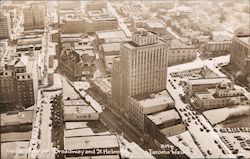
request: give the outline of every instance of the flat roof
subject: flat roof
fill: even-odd
[[[82,99],[72,99],[70,100],[64,100],[63,102],[64,106],[88,106],[88,104]]]
[[[165,23],[161,20],[153,19],[155,20],[147,20],[146,23],[150,28],[165,28]]]
[[[64,149],[67,150],[71,150],[88,149],[105,148],[114,148],[119,147],[118,142],[116,135],[104,135],[100,136],[93,136],[77,137],[65,138],[64,141]]]
[[[177,39],[173,39],[170,44],[171,49],[195,49],[195,46],[194,45],[182,43],[181,41]]]
[[[90,106],[68,106],[64,107],[64,114],[74,114],[89,113],[96,113],[96,111]]]
[[[239,37],[240,40],[248,45],[250,45],[250,39],[249,41],[250,37],[250,36],[248,37]]]
[[[107,78],[97,78],[94,80],[93,81],[103,92],[107,93],[111,92],[111,78],[109,77]]]
[[[201,99],[215,99],[213,95],[211,93],[207,92],[198,92],[194,94]]]
[[[19,142],[11,142],[1,143],[1,158],[6,159],[23,159],[27,158],[27,150],[29,146],[29,141],[23,141]],[[16,153],[11,153],[11,151],[13,151]]]
[[[83,128],[81,128],[66,130],[64,132],[64,136],[65,138],[70,137],[78,137],[82,136],[82,137],[86,136],[101,135],[108,135],[111,133],[108,130],[100,132],[94,132],[91,128],[87,127]]]
[[[114,38],[125,38],[126,36],[125,32],[122,30],[105,30],[103,31],[96,31],[96,34],[99,39]]]
[[[223,78],[212,78],[198,79],[189,79],[188,82],[189,84],[194,85],[202,85],[211,84],[215,84],[223,82],[232,82],[227,78],[221,77]]]
[[[89,122],[65,122],[65,128],[66,130],[71,129],[84,128],[88,127],[87,124]]]
[[[145,108],[147,107],[151,107],[157,105],[173,103],[174,101],[171,96],[170,96],[166,90],[161,91],[156,93],[146,94],[138,96],[135,96],[135,99],[139,100],[140,105]],[[152,98],[150,98],[150,95],[155,96]]]
[[[103,44],[101,45],[103,49],[104,52],[115,52],[116,51],[117,52],[118,51],[119,53],[120,49],[120,43],[106,43],[108,44]]]
[[[32,131],[28,131],[30,132],[15,132],[5,133],[1,133],[1,142],[5,142],[20,141],[29,141],[31,138]]]
[[[127,43],[123,43],[120,45],[126,46],[124,47],[131,49],[138,48],[142,47],[141,48],[153,46],[155,45],[155,46],[166,43],[160,39],[159,38],[158,43],[155,43],[141,46],[136,44],[137,43],[135,43],[131,41],[125,42]]]
[[[149,152],[144,150],[139,146],[135,143],[133,142],[129,143],[128,141],[124,139],[124,140],[121,141],[126,145],[126,148],[129,148],[131,151],[126,152],[130,154],[128,154],[131,158],[136,159],[154,159],[156,158],[149,153]]]
[[[23,112],[19,112],[14,114],[6,114],[8,113],[1,114],[1,126],[12,125],[18,125],[24,123],[32,123],[33,115],[33,111],[21,111]]]
[[[176,110],[174,109],[170,109],[172,110],[168,110],[157,113],[151,115],[147,115],[147,116],[151,121],[155,123],[155,125],[159,125],[164,123],[168,121],[180,119],[180,117]]]

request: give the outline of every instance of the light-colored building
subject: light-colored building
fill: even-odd
[[[81,8],[81,1],[79,0],[75,0],[71,1],[58,1],[58,3],[59,9],[64,10],[72,10],[77,8]]]
[[[64,100],[63,105],[64,103],[64,121],[80,121],[93,120],[97,120],[99,119],[99,115],[98,112],[95,111],[95,109],[83,100],[81,99],[75,99],[73,100]]]
[[[219,55],[225,53],[229,53],[231,48],[232,40],[224,40],[222,41],[208,41],[205,43],[204,52],[204,53],[209,55],[211,54],[215,55]]]
[[[238,35],[233,37],[233,40],[231,48],[230,64],[234,64],[232,65],[237,67],[235,68],[239,71],[241,71],[245,74],[250,74],[250,36],[248,35],[241,35],[243,36]]]
[[[170,66],[171,65],[187,62],[191,61],[195,59],[196,59],[197,55],[197,48],[193,45],[184,43],[177,39],[173,39],[170,44],[169,61],[168,61]]]
[[[207,89],[215,88],[217,84],[221,83],[222,82],[231,83],[231,81],[227,78],[206,78],[202,79],[189,79],[187,82],[187,90],[186,94],[190,96],[195,95],[196,92],[200,92],[207,91]]]
[[[237,105],[241,103],[241,101],[245,99],[245,96],[244,96],[242,91],[235,88],[233,84],[234,83],[225,83],[223,82],[217,85],[216,84],[215,90],[213,89],[208,89],[208,91],[206,92],[199,92],[195,93],[195,101],[197,104],[197,109],[201,109],[204,110],[217,108],[234,105]]]
[[[45,8],[43,4],[36,3],[34,4],[30,4],[32,5],[28,7],[23,9],[24,25],[24,30],[39,29],[43,29],[44,27],[45,10]]]
[[[8,13],[0,13],[0,39],[3,39],[10,38],[11,32],[11,21],[10,17]]]
[[[135,96],[145,94],[152,93],[165,90],[166,86],[166,78],[168,63],[168,44],[163,40],[159,39],[156,33],[148,31],[142,30],[136,33],[132,37],[132,41],[128,42],[122,44],[120,50],[120,61],[114,61],[112,69],[112,87],[112,99],[115,103],[115,106],[118,102],[120,105],[114,107],[123,113],[132,120],[133,120],[135,125],[139,126],[139,129],[143,130],[143,121],[142,121],[144,114],[142,113],[136,117],[137,113],[141,111],[140,107],[136,107],[138,102],[132,97]],[[118,65],[120,67],[113,67]]]
[[[100,58],[101,58],[104,64],[107,69],[111,70],[111,69],[113,62],[113,58],[119,57],[120,47],[120,43],[108,43],[106,44],[102,44],[101,47],[101,54]]]

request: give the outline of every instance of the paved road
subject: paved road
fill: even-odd
[[[206,156],[212,158],[230,158],[235,157],[222,141],[221,141],[219,137],[214,131],[211,125],[210,124],[203,115],[198,115],[198,117],[200,122],[199,124],[198,119],[191,119],[191,122],[188,122],[189,126],[187,127],[189,131],[193,136],[194,141],[200,145],[198,146],[205,157]],[[178,82],[178,80],[174,81],[172,77],[170,75],[171,72],[179,72],[188,69],[194,68],[198,68],[201,66],[197,63],[201,63],[201,61],[196,61],[187,64],[183,64],[184,67],[180,67],[179,65],[175,66],[169,67],[168,72],[168,80],[172,81],[176,88],[176,89],[173,88],[170,82],[167,83],[167,89],[175,100],[175,106],[177,110],[180,114],[182,118],[183,121],[186,121],[194,115],[192,115],[192,111],[187,109],[187,104],[183,103],[179,96],[179,94],[183,94],[183,87],[179,86],[177,82]],[[214,60],[213,61],[205,60],[203,61],[202,65],[206,65],[210,68],[211,68],[217,73],[221,76],[225,76],[223,74],[219,73],[217,68],[216,70],[213,66],[224,61],[224,62],[228,60],[228,58],[218,57],[219,58],[214,58]],[[226,154],[223,154],[222,151],[214,141],[215,139],[221,146],[224,150]],[[200,125],[204,125],[209,131],[209,132],[204,131],[206,130],[201,131],[200,129],[202,126]],[[186,108],[186,111],[180,111],[180,109]],[[208,155],[207,151],[209,150],[212,154]],[[191,115],[186,116],[185,113],[190,113]],[[194,123],[198,121],[198,124]]]

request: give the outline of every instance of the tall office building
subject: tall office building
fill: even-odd
[[[115,59],[112,68],[112,96],[113,104],[114,108],[122,112],[126,115],[131,116],[131,110],[133,110],[133,104],[130,103],[130,97],[141,95],[147,93],[153,93],[157,91],[164,90],[166,89],[166,81],[168,62],[168,43],[160,39],[159,38],[156,33],[148,31],[143,30],[136,33],[132,36],[132,41],[125,43],[121,44],[120,55],[120,60]]]
[[[44,27],[45,8],[44,4],[42,3],[43,4],[37,3],[33,3],[35,4],[30,4],[32,5],[28,7],[23,9],[24,24],[24,28],[25,30],[38,29],[43,29]]]
[[[31,106],[35,103],[34,96],[33,81],[32,74],[26,71],[26,65],[23,64],[19,58],[16,58],[12,60],[5,66],[5,70],[1,71],[0,74],[0,105],[1,109],[6,110],[10,110],[19,109],[23,107],[27,107]]]
[[[233,39],[231,49],[230,63],[234,65],[240,72],[241,70],[243,74],[249,74],[250,76],[250,35],[237,35],[233,37]]]
[[[74,0],[70,1],[58,1],[58,5],[59,9],[64,10],[71,10],[79,8],[81,8],[81,1],[79,0]]]
[[[0,13],[0,39],[6,39],[10,37],[11,33],[11,22],[10,17],[8,13]]]

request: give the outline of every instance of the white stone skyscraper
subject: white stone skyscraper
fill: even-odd
[[[168,43],[163,40],[159,38],[157,34],[153,32],[143,30],[136,33],[132,36],[132,41],[121,44],[120,55],[120,59],[115,59],[112,68],[112,96],[113,104],[114,108],[124,113],[129,115],[129,112],[134,108],[131,108],[130,97],[142,94],[148,93],[152,93],[156,91],[165,90],[166,88],[166,82],[168,62]]]

